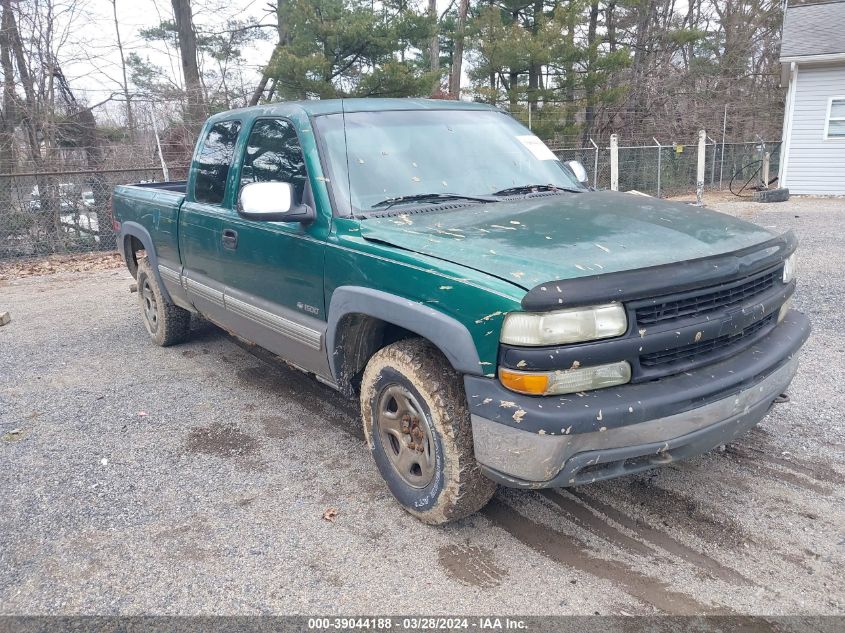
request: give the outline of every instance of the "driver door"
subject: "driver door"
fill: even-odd
[[[248,339],[305,369],[325,377],[331,377],[324,345],[326,324],[323,287],[324,242],[313,235],[309,227],[299,222],[274,222],[245,219],[232,210],[222,220],[222,258],[226,288],[226,305],[231,317],[238,320],[236,330]],[[287,182],[293,185],[295,206],[302,203],[314,206],[302,151],[294,125],[285,118],[257,119],[250,131],[244,151],[238,188],[252,182]]]

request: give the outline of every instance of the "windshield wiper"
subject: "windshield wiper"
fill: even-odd
[[[503,189],[492,194],[495,196],[506,196],[522,194],[527,194],[539,192],[553,192],[562,191],[574,193],[583,193],[582,189],[557,186],[550,184],[527,184]]]
[[[420,194],[406,195],[386,199],[373,205],[372,208],[389,208],[396,204],[408,202],[429,202],[435,204],[442,201],[455,200],[467,200],[481,202],[497,202],[495,198],[488,196],[478,196],[448,193],[422,193]]]

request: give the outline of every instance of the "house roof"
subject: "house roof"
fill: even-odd
[[[791,0],[785,14],[780,55],[781,61],[793,61],[797,58],[815,56],[845,54],[845,0]]]

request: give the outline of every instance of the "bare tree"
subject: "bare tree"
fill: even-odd
[[[112,4],[117,48],[120,54],[122,77],[122,88],[126,105],[127,126],[129,130],[130,138],[134,138],[135,126],[128,80],[127,79],[127,66],[120,31],[120,24],[118,19],[117,4],[117,0],[111,0]]]

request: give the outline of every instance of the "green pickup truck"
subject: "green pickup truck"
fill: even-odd
[[[235,335],[264,348],[350,397],[359,397],[366,436],[379,471],[401,506],[425,522],[440,523],[464,517],[485,505],[498,485],[529,488],[566,487],[633,473],[701,453],[728,442],[760,421],[791,380],[810,328],[807,318],[789,307],[794,288],[796,239],[791,232],[778,236],[756,225],[702,208],[623,193],[589,190],[581,165],[561,162],[538,138],[508,115],[483,104],[434,100],[354,99],[272,104],[227,112],[210,117],[201,132],[187,181],[120,186],[113,193],[113,214],[120,252],[137,280],[143,321],[154,342],[167,347],[189,336],[191,314],[199,314]]]

